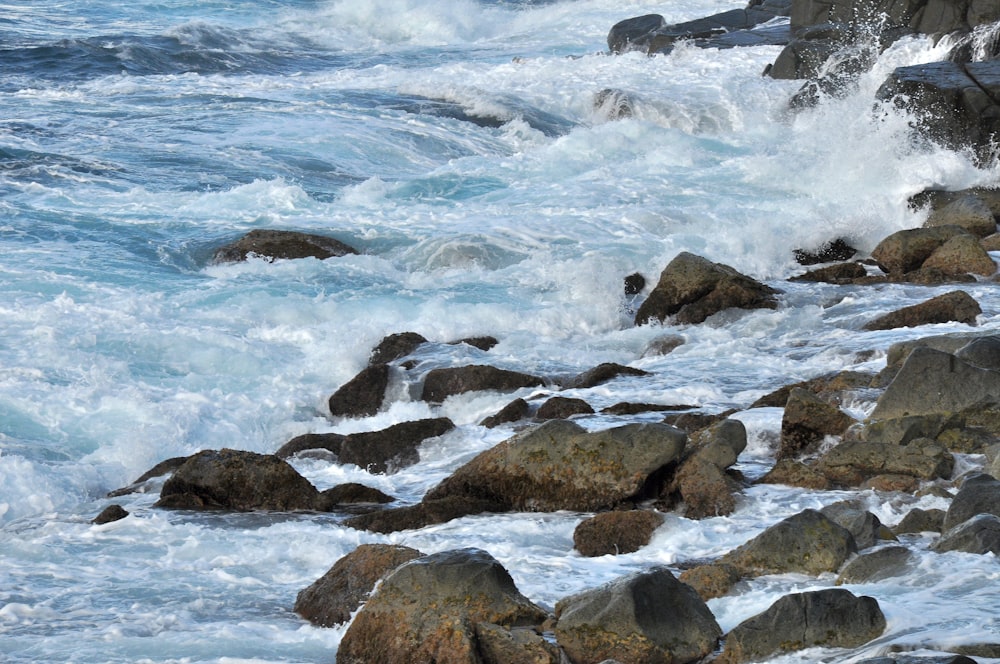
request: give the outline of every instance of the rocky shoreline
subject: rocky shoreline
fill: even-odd
[[[877,373],[846,371],[784,386],[745,408],[784,408],[774,467],[757,481],[810,488],[941,495],[951,501],[947,511],[912,510],[899,524],[883,524],[859,502],[847,501],[793,515],[716,560],[653,568],[560,600],[551,613],[520,594],[506,569],[484,550],[462,549],[426,555],[409,547],[367,543],[336,562],[323,577],[299,594],[294,611],[324,628],[350,621],[337,654],[338,663],[544,663],[749,662],[817,646],[852,649],[880,636],[887,624],[876,599],[838,588],[788,595],[724,634],[705,602],[729,593],[740,580],[772,574],[835,574],[853,584],[905,573],[913,553],[896,537],[913,532],[938,532],[931,550],[1000,556],[1000,337],[969,332],[896,344],[888,349],[886,368]],[[345,527],[390,534],[480,513],[569,511],[595,514],[577,526],[573,547],[583,556],[619,555],[645,547],[668,511],[693,520],[733,513],[750,481],[733,467],[748,444],[745,426],[729,412],[707,413],[690,404],[618,403],[604,411],[625,417],[663,411],[663,422],[637,421],[589,432],[571,418],[595,412],[585,398],[588,388],[612,389],[620,377],[641,381],[647,371],[608,363],[575,376],[544,376],[481,364],[427,369],[418,350],[428,344],[465,344],[487,355],[496,342],[491,336],[439,342],[405,331],[386,337],[372,352],[368,366],[328,398],[331,420],[371,416],[401,397],[436,404],[469,391],[530,392],[481,422],[483,427],[511,426],[516,434],[455,470],[416,504],[399,506],[393,497],[356,483],[320,491],[285,461],[296,454],[356,465],[375,473],[392,473],[419,461],[419,447],[455,427],[444,417],[402,423],[382,430],[350,434],[317,433],[296,437],[271,456],[223,448],[166,461],[114,495],[146,490],[166,474],[157,506],[165,509],[313,511],[349,514]],[[920,118],[950,118],[921,128],[928,138],[973,151],[983,163],[996,163],[1000,118],[1000,47],[973,39],[1000,20],[1000,5],[974,0],[849,1],[755,0],[746,8],[671,27],[654,15],[629,19],[611,28],[610,51],[668,52],[681,38],[712,49],[775,43],[787,45],[767,76],[808,79],[792,104],[800,107],[849,86],[871,52],[911,33],[946,35],[956,44],[949,62],[894,73],[879,95],[892,104],[905,97]],[[873,287],[893,281],[935,286],[998,281],[991,252],[1000,250],[1000,189],[927,191],[911,203],[931,210],[925,227],[894,233],[864,256],[841,237],[796,253],[805,271],[790,280]],[[665,327],[643,355],[666,355],[684,342],[669,326],[719,322],[744,310],[786,307],[781,289],[694,254],[680,253],[650,286],[637,274],[625,278],[625,293],[640,302],[633,322]],[[256,232],[216,252],[216,260],[333,258],[357,251],[333,238],[281,231]],[[866,322],[864,329],[877,330],[953,321],[975,326],[981,305],[958,287],[921,303]],[[866,662],[968,662],[970,657],[1000,657],[998,641],[942,646],[940,655],[869,658]],[[955,454],[985,455],[984,471],[955,477]],[[840,407],[849,400],[875,404],[868,419],[857,421]],[[127,513],[111,504],[94,522],[120,519]]]

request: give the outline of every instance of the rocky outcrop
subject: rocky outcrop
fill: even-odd
[[[510,631],[514,628],[540,625],[547,617],[546,612],[533,604],[518,591],[508,572],[487,552],[475,549],[461,549],[429,555],[406,562],[385,578],[355,617],[339,645],[336,660],[338,664],[370,664],[374,662],[392,662],[396,664],[423,664],[427,662],[442,664],[480,664],[485,661],[478,652],[480,624],[491,625]],[[537,642],[537,655],[540,662],[557,662],[543,642]]]
[[[776,653],[791,652],[817,646],[849,648],[860,646],[881,635],[886,627],[886,621],[875,599],[866,596],[858,597],[843,589],[827,589],[784,596],[765,611],[741,623],[727,634],[724,651],[719,661],[724,664],[736,664],[764,659]]]
[[[729,308],[752,309],[764,308],[773,309],[777,307],[775,296],[778,291],[738,272],[731,267],[682,251],[664,269],[657,284],[638,310],[635,319],[637,326],[653,321],[671,321],[677,323],[701,323],[714,314]]]
[[[380,579],[404,563],[424,555],[418,550],[399,545],[379,544],[362,544],[339,560],[318,580],[298,593],[293,610],[314,625],[328,627],[349,621],[352,614],[368,596]]]
[[[328,406],[332,417],[363,417],[375,415],[379,410],[384,400],[390,377],[390,368],[388,364],[382,363],[368,366],[357,375],[338,389],[328,400]]]
[[[980,305],[966,291],[958,290],[937,296],[927,301],[891,312],[865,324],[862,329],[870,331],[893,329],[903,327],[914,327],[922,325],[952,322],[958,322],[968,325],[976,325],[977,318],[982,312]]]
[[[501,369],[487,365],[468,365],[459,367],[447,367],[430,370],[425,377],[421,395],[423,401],[438,403],[442,402],[450,396],[472,391],[487,391],[508,392],[523,388],[543,386],[544,382],[541,378],[520,372]]]
[[[583,556],[591,557],[632,553],[647,545],[656,529],[663,523],[663,517],[660,513],[643,510],[603,512],[581,522],[575,529],[573,535],[574,548]]]
[[[296,510],[325,510],[326,506],[318,490],[287,463],[276,456],[229,449],[203,451],[189,457],[164,484],[156,507],[191,509],[223,509],[243,511],[256,510],[291,511]]]
[[[655,478],[680,457],[687,436],[676,428],[662,424],[632,424],[600,431],[589,432],[570,421],[552,420],[519,434],[480,454],[428,493],[425,501],[453,496],[479,498],[506,505],[508,510],[551,511],[563,510],[592,511],[607,509],[654,490]]]
[[[625,577],[605,585],[562,600],[556,605],[556,621],[554,629],[558,642],[574,664],[596,664],[609,659],[638,663],[673,662],[680,664],[699,660],[713,651],[722,632],[708,608],[691,587],[679,582],[667,568],[656,569]]]
[[[357,250],[335,239],[324,236],[291,231],[275,230],[253,230],[235,242],[217,249],[213,257],[214,262],[237,262],[246,260],[251,255],[273,260],[278,259],[294,259],[310,257],[324,259],[359,253]]]

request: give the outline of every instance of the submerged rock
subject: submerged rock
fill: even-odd
[[[248,256],[254,255],[273,260],[278,259],[294,259],[310,257],[324,259],[359,253],[356,249],[333,238],[324,236],[284,230],[252,230],[239,240],[216,250],[213,258],[214,262],[237,262],[246,260]]]
[[[100,514],[90,522],[96,525],[101,525],[123,519],[131,514],[119,505],[115,504],[111,504],[106,507]]]

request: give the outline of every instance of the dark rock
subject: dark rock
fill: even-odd
[[[847,441],[841,443],[826,453],[817,463],[816,468],[833,482],[846,486],[857,486],[866,480],[882,474],[900,474],[926,480],[949,477],[954,466],[954,458],[944,446],[930,439],[918,438],[905,445],[898,445],[860,441]]]
[[[508,507],[496,501],[460,496],[449,496],[441,499],[426,499],[415,505],[377,511],[348,518],[342,523],[347,527],[381,533],[390,533],[421,528],[430,525],[444,523],[465,516],[492,512],[499,513],[508,511]]]
[[[787,15],[783,5],[751,2],[747,9],[734,9],[710,16],[676,24],[660,26],[640,41],[644,42],[648,39],[648,54],[669,53],[677,42],[683,40],[692,40],[697,45],[705,47],[728,48],[736,46],[748,46],[766,44],[783,44],[788,42],[788,30],[754,32],[753,28],[769,21],[779,15]]]
[[[832,487],[831,483],[824,475],[805,464],[791,459],[782,459],[777,461],[774,467],[758,480],[759,483],[768,484],[777,484],[817,490],[828,490]]]
[[[810,391],[800,388],[793,388],[786,403],[782,419],[780,445],[777,459],[792,458],[805,452],[814,451],[817,444],[823,441],[826,436],[841,436],[854,421],[849,415],[821,400]]]
[[[531,412],[531,407],[524,399],[518,398],[508,404],[497,413],[484,419],[479,425],[489,428],[494,428],[503,424],[516,422],[527,418]]]
[[[678,577],[680,581],[694,588],[700,597],[705,601],[726,595],[729,591],[741,578],[741,574],[734,566],[721,563],[712,563],[705,565],[701,565],[686,570]]]
[[[843,501],[826,506],[820,510],[822,514],[851,532],[859,551],[875,545],[880,539],[884,539],[883,535],[888,535],[888,539],[892,539],[891,535],[876,516],[870,512],[848,501]]]
[[[636,295],[644,289],[646,284],[646,279],[641,273],[634,273],[624,278],[624,293],[627,295]]]
[[[621,53],[632,50],[646,50],[650,33],[665,25],[665,19],[656,13],[624,20],[617,23],[611,28],[607,38],[608,49],[613,53]]]
[[[443,435],[455,427],[454,423],[448,418],[431,418],[420,420],[400,423],[379,431],[356,433],[348,435],[341,446],[338,456],[340,463],[352,463],[372,473],[390,473],[413,464],[419,461],[418,447],[427,439]]]
[[[818,249],[813,251],[797,249],[793,251],[796,262],[804,266],[848,260],[856,254],[857,250],[840,237],[827,243]]]
[[[601,431],[589,432],[571,421],[551,420],[537,427],[521,433],[480,454],[428,493],[425,500],[457,496],[474,497],[499,503],[512,510],[547,511],[565,510],[594,511],[606,509],[654,490],[655,477],[679,458],[687,437],[679,429],[661,424],[631,424]]]
[[[620,402],[601,409],[601,413],[615,415],[632,415],[647,412],[660,412],[669,411],[688,410],[699,407],[698,406],[686,404],[666,405],[662,404],[637,403]]]
[[[591,406],[582,399],[555,396],[550,398],[540,406],[535,415],[536,420],[562,419],[566,419],[574,415],[583,414],[592,414],[595,412]]]
[[[1000,481],[987,474],[979,474],[966,479],[958,493],[952,501],[946,513],[942,528],[947,531],[959,525],[969,519],[980,514],[991,514],[995,516],[1000,516]]]
[[[886,622],[876,600],[866,596],[858,597],[846,590],[835,588],[784,596],[764,612],[741,623],[728,633],[721,662],[732,664],[763,659],[775,653],[795,651],[817,646],[849,648],[857,647],[881,635],[886,627]]]
[[[917,563],[917,558],[909,549],[903,546],[890,546],[854,558],[843,567],[837,580],[838,585],[847,584],[870,583],[905,574],[909,569]]]
[[[376,415],[385,397],[385,392],[389,382],[390,368],[388,364],[374,364],[367,367],[347,383],[340,387],[329,399],[328,404],[332,417],[362,417]]]
[[[705,603],[691,587],[679,582],[667,568],[657,568],[628,576],[562,600],[556,604],[556,623],[554,629],[557,640],[571,660],[578,664],[596,664],[608,658],[625,662],[673,662],[680,664],[699,660],[713,651],[722,632]]]
[[[866,277],[867,272],[862,264],[854,262],[849,263],[841,263],[809,271],[803,274],[791,277],[788,281],[799,282],[818,282],[836,284],[849,284]]]
[[[322,627],[329,627],[349,621],[352,614],[368,596],[380,579],[404,563],[423,555],[418,550],[399,545],[379,544],[362,544],[339,560],[318,580],[298,593],[294,607],[295,612],[313,624]]]
[[[710,414],[697,412],[693,413],[684,413],[668,415],[664,417],[664,423],[674,426],[686,432],[692,433],[710,426],[725,419],[736,411],[730,410],[719,413]]]
[[[974,339],[954,353],[957,358],[975,367],[996,371],[1000,371],[1000,337],[994,336],[987,336]]]
[[[265,510],[281,511],[322,509],[323,502],[317,489],[286,462],[273,455],[266,455],[229,449],[202,451],[188,458],[165,483],[156,506],[196,509]]]
[[[583,556],[591,557],[632,553],[647,545],[656,529],[663,523],[663,516],[657,512],[640,510],[606,512],[598,514],[581,522],[576,528],[573,535],[574,547]]]
[[[667,355],[686,342],[685,338],[679,335],[669,334],[658,336],[652,339],[647,345],[642,354],[642,357],[659,356]]]
[[[324,259],[359,253],[357,250],[335,239],[323,236],[291,231],[273,230],[252,230],[237,242],[218,248],[213,257],[214,262],[237,262],[246,260],[250,254],[273,260],[278,259],[295,259],[309,257]]]
[[[603,363],[598,366],[584,372],[568,382],[567,387],[572,388],[580,389],[593,387],[608,382],[621,376],[646,376],[651,374],[643,370],[614,363]]]
[[[910,510],[893,530],[896,535],[903,534],[927,532],[942,532],[945,515],[945,511],[938,509],[924,510],[920,508],[915,508]]]
[[[467,366],[433,369],[425,376],[421,399],[429,402],[440,403],[450,396],[471,391],[489,391],[508,392],[527,387],[537,387],[545,384],[541,378],[518,372],[500,369],[487,365],[467,365]]]
[[[371,352],[368,364],[374,366],[387,364],[405,357],[410,354],[427,341],[426,337],[414,332],[404,332],[387,335]]]
[[[371,504],[385,504],[395,502],[394,498],[375,488],[356,483],[344,483],[323,491],[322,494],[333,506],[340,505]]]
[[[342,434],[330,433],[318,434],[313,433],[297,436],[287,442],[275,452],[275,456],[285,459],[308,450],[326,450],[335,456],[339,455],[342,445],[348,436]]]
[[[982,308],[966,291],[957,290],[937,296],[922,303],[897,310],[882,316],[864,325],[863,329],[872,331],[950,322],[954,321],[970,325],[976,325],[976,317],[982,313]]]
[[[336,659],[339,664],[370,664],[374,662],[392,662],[396,664],[467,664],[480,661],[477,652],[476,625],[483,623],[509,628],[538,625],[546,619],[546,613],[526,599],[517,589],[508,572],[486,552],[475,549],[463,549],[424,556],[403,564],[385,578],[355,617],[340,643]]]
[[[496,346],[499,342],[495,337],[489,336],[479,336],[475,337],[468,337],[452,343],[455,344],[465,344],[486,352]]]
[[[188,457],[174,457],[158,463],[152,468],[141,475],[137,480],[127,487],[121,488],[107,493],[108,497],[118,497],[134,493],[145,493],[146,484],[151,480],[172,473],[184,463]]]
[[[111,504],[104,509],[100,514],[90,522],[96,525],[101,525],[123,519],[129,515],[129,512],[117,504]]]
[[[732,268],[683,251],[670,262],[661,274],[657,284],[637,312],[635,322],[639,325],[655,320],[662,321],[672,317],[677,323],[700,323],[712,315],[728,308],[754,309],[759,308],[777,308],[777,303],[774,296],[778,291],[737,272]]]
[[[798,572],[813,575],[835,571],[858,549],[850,532],[815,510],[807,509],[776,524],[736,549],[722,556],[718,562],[732,565],[744,576]]]
[[[990,552],[996,555],[1000,555],[1000,517],[993,514],[980,514],[961,523],[942,534],[940,538],[934,542],[931,549],[939,553],[950,551],[958,551],[977,554],[983,554]]]

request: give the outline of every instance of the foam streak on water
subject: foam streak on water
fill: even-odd
[[[925,299],[934,289],[899,285],[870,288],[789,284],[794,248],[813,248],[839,235],[866,251],[889,232],[921,224],[926,212],[907,209],[907,198],[929,186],[955,188],[998,183],[995,172],[976,168],[967,156],[913,140],[906,116],[872,105],[873,93],[894,66],[940,59],[944,46],[912,38],[893,45],[853,94],[793,116],[785,105],[799,84],[760,77],[778,47],[706,51],[682,45],[668,56],[605,55],[607,30],[620,19],[656,12],[675,22],[734,8],[727,0],[659,4],[637,0],[289,0],[29,1],[0,4],[0,660],[6,662],[116,662],[329,661],[344,629],[313,629],[291,612],[295,594],[361,542],[399,542],[430,552],[475,544],[502,560],[526,595],[545,606],[628,571],[719,556],[783,517],[844,498],[841,494],[756,486],[733,516],[693,522],[671,514],[649,547],[625,556],[584,559],[571,550],[578,513],[483,516],[385,537],[341,528],[337,516],[184,514],[152,509],[157,488],[118,500],[133,515],[102,527],[88,523],[109,501],[105,495],[163,459],[221,446],[269,453],[300,433],[366,431],[421,417],[448,415],[459,427],[421,450],[421,463],[389,477],[309,459],[295,463],[320,488],[358,480],[412,503],[463,462],[512,433],[476,425],[513,398],[509,395],[463,395],[432,409],[396,386],[397,401],[375,417],[331,423],[324,414],[326,397],[365,366],[370,349],[386,334],[412,329],[437,342],[490,333],[501,341],[490,353],[440,344],[421,351],[426,368],[471,360],[563,378],[607,361],[633,364],[655,376],[577,392],[597,409],[621,401],[695,403],[710,412],[745,406],[781,384],[840,368],[878,369],[890,342],[964,327],[860,333],[861,325],[881,312]],[[996,642],[996,560],[957,554],[920,554],[921,574],[854,589],[880,598],[890,631],[865,650],[816,654],[831,661],[854,661],[897,642],[916,648],[949,643],[957,629]],[[724,262],[782,288],[782,308],[676,330],[687,342],[667,357],[639,358],[660,327],[631,327],[620,280],[635,270],[653,278],[682,249]],[[363,254],[336,259],[210,265],[212,249],[256,227],[324,232],[356,246]],[[711,602],[725,630],[791,590],[831,586],[833,578],[756,579],[740,595]],[[752,438],[741,462],[752,476],[769,466],[781,411],[741,411]],[[593,103],[603,88],[623,90],[633,102],[633,117],[611,122]],[[1000,310],[991,283],[963,285],[982,305],[981,329],[1000,328]],[[867,496],[884,523],[898,522],[913,501]],[[618,425],[623,419],[601,414],[580,422],[592,429]],[[920,507],[943,507],[940,499],[922,498]],[[847,405],[862,418],[870,402]]]

